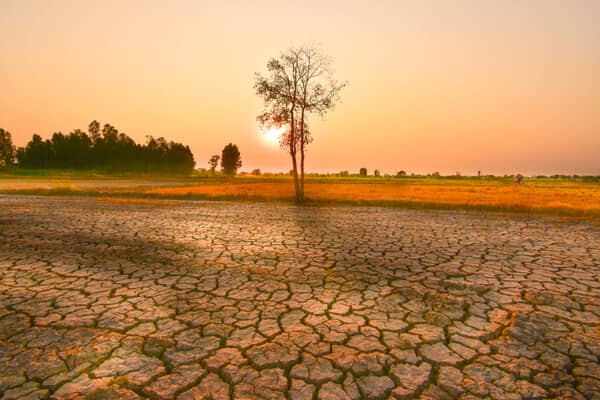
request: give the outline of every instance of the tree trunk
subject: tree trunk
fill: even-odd
[[[300,171],[300,201],[305,201],[304,192],[304,146],[305,145],[301,144],[301,150]]]
[[[297,133],[295,127],[294,113],[295,105],[292,105],[291,109],[290,140],[290,154],[292,158],[293,170],[294,185],[295,191],[295,198],[296,202],[301,202],[302,198],[298,176],[298,172],[296,152],[297,152],[296,141],[296,135]]]
[[[301,109],[300,124],[300,185],[300,192],[299,201],[304,201],[305,197],[304,196],[304,168],[305,152],[304,148],[305,144],[305,106],[303,105]],[[306,101],[306,89],[304,95],[304,100],[303,98],[304,104]]]
[[[298,177],[298,172],[297,163],[296,152],[294,151],[291,155],[292,159],[293,169],[293,173],[295,192],[295,198],[296,202],[300,202],[302,201],[301,197],[301,193],[300,184]]]
[[[293,72],[293,90],[292,103],[290,109],[290,155],[292,156],[293,172],[295,192],[295,199],[297,203],[303,202],[303,186],[301,187],[298,177],[297,152],[297,133],[298,135],[295,117],[295,111],[298,99],[297,100],[299,77],[298,65],[295,63],[292,64]],[[300,139],[302,142],[303,138],[301,135]],[[301,129],[301,134],[303,133]]]

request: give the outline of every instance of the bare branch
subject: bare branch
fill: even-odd
[[[285,51],[276,59],[269,60],[267,64],[269,75],[265,77],[259,73],[255,75],[254,90],[264,100],[265,110],[257,119],[261,125],[269,127],[275,126],[279,127],[286,126],[288,130],[282,135],[280,145],[291,154],[297,199],[303,199],[305,146],[313,140],[307,121],[310,114],[324,115],[330,110],[341,100],[340,93],[348,82],[340,83],[333,79],[333,72],[331,68],[331,59],[323,54],[316,46],[302,46],[300,47],[291,47]],[[300,150],[300,182],[298,179],[296,154]]]

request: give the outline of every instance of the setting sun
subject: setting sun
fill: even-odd
[[[284,133],[286,129],[285,125],[280,127],[272,127],[262,131],[261,134],[266,142],[270,145],[275,146],[279,145],[280,139],[283,133]]]

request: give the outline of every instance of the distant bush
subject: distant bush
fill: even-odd
[[[251,171],[251,175],[258,176],[262,175],[261,174],[261,170],[259,169],[255,169]]]
[[[405,177],[407,175],[405,171],[403,170],[399,171],[396,175],[396,177]]]
[[[359,174],[360,176],[365,177],[367,176],[367,168],[363,168],[365,167],[361,168],[360,167]]]
[[[379,177],[381,174],[379,170],[377,169],[375,170],[374,171],[374,175],[375,177]]]
[[[600,176],[582,176],[581,179],[582,181],[587,182],[600,182]]]
[[[347,177],[349,176],[349,172],[347,170],[345,171],[340,171],[339,175],[342,177]]]
[[[517,184],[521,185],[522,184],[524,180],[524,176],[520,174],[518,174],[514,176],[514,180]]]

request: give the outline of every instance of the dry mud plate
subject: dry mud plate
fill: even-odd
[[[1,196],[0,201],[0,398],[195,399],[337,399],[426,398],[441,399],[600,398],[600,228],[587,224],[450,212],[430,212],[372,208],[307,208],[262,204],[172,202],[143,204],[102,202],[95,199]]]

